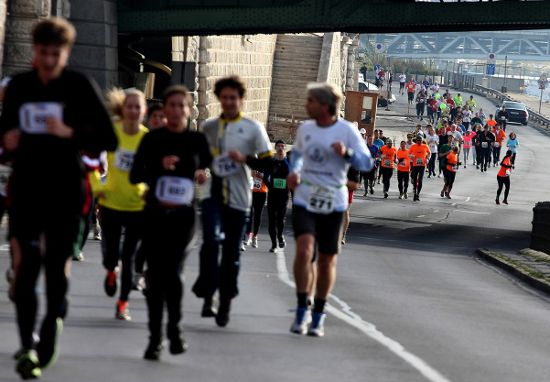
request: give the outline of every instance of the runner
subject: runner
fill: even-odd
[[[413,103],[416,89],[416,85],[414,81],[412,79],[406,84],[406,88],[408,97],[408,103],[411,104]]]
[[[470,111],[474,112],[476,107],[477,107],[477,104],[473,96],[474,95],[470,95],[469,100],[466,101],[466,105],[469,107]]]
[[[512,151],[511,161],[512,165],[512,168],[515,168],[515,160],[519,145],[519,141],[517,139],[515,132],[511,132],[509,135],[509,138],[507,142],[507,148]]]
[[[359,176],[360,172],[351,167],[350,167],[348,171],[347,178],[348,180],[346,185],[348,192],[348,207],[345,212],[344,215],[342,233],[342,237],[341,244],[344,245],[346,244],[346,235],[349,227],[350,221],[350,214],[351,206],[353,202],[354,191],[358,190],[359,180]]]
[[[453,98],[454,104],[455,102],[456,107],[462,107],[464,104],[460,93],[456,93],[458,94],[454,97]]]
[[[458,168],[461,164],[458,160],[458,152],[459,150],[457,146],[453,146],[451,152],[447,155],[446,162],[446,167],[444,171],[445,176],[444,177],[445,181],[444,186],[441,192],[441,197],[446,197],[447,199],[451,199],[450,194],[456,177],[456,173]]]
[[[410,155],[409,151],[406,147],[406,141],[401,141],[399,150],[397,151],[398,171],[398,186],[400,194],[399,199],[408,199],[408,194],[407,192],[409,183],[410,175]]]
[[[324,335],[325,305],[335,281],[336,256],[339,251],[343,217],[348,205],[348,194],[346,186],[346,175],[349,165],[360,171],[368,172],[373,167],[373,159],[355,127],[350,123],[337,117],[342,96],[341,92],[333,85],[325,84],[309,84],[306,111],[313,120],[305,121],[298,129],[288,181],[289,187],[295,191],[293,218],[296,241],[296,255],[294,265],[298,307],[291,331],[298,334],[307,334],[320,337]],[[307,289],[310,281],[315,242],[318,246],[318,255],[317,264],[318,272],[312,322],[308,330],[306,317],[308,312],[307,297]]]
[[[399,76],[400,90],[400,94],[403,95],[404,95],[406,79],[406,75],[405,73],[401,73]]]
[[[395,166],[396,160],[396,156],[397,150],[393,147],[393,143],[391,139],[387,139],[386,143],[387,144],[380,149],[381,166],[380,169],[383,179],[383,185],[384,199],[388,198],[389,194],[390,182],[393,175],[393,171]]]
[[[194,180],[201,184],[206,181],[206,169],[212,159],[205,137],[200,133],[189,130],[189,121],[193,103],[191,95],[185,87],[176,85],[168,88],[164,93],[163,102],[167,123],[166,127],[156,129],[145,135],[134,158],[134,162],[130,175],[131,183],[138,184],[145,181],[149,186],[146,201],[143,246],[147,264],[147,290],[146,297],[148,312],[149,343],[143,357],[148,360],[158,360],[162,349],[162,326],[164,305],[166,304],[168,319],[166,334],[170,342],[169,350],[171,354],[180,354],[186,351],[187,345],[180,328],[182,313],[183,284],[181,278],[181,274],[186,256],[187,248],[194,235],[195,210],[193,206],[194,196]]]
[[[416,98],[416,107],[417,119],[423,120],[424,110],[425,112],[426,98],[426,94],[424,90],[420,90],[417,95]]]
[[[501,129],[502,123],[503,122],[499,122],[496,126],[492,133],[494,134],[495,140],[493,143],[492,149],[493,157],[493,166],[496,167],[500,162],[500,155],[504,140],[506,139],[506,134],[502,128]]]
[[[119,118],[119,122],[115,123],[115,132],[119,142],[117,150],[108,152],[107,156],[108,170],[105,182],[101,181],[100,171],[96,171],[92,181],[92,188],[100,206],[100,212],[103,237],[102,243],[103,265],[106,270],[104,285],[105,293],[112,298],[117,292],[117,277],[119,260],[122,264],[120,296],[116,305],[115,318],[121,320],[131,320],[128,308],[129,295],[132,288],[134,260],[136,250],[142,235],[144,200],[146,184],[130,184],[129,174],[132,167],[135,154],[148,129],[141,124],[146,112],[146,106],[145,95],[137,89],[131,89],[124,91],[119,89],[110,91],[107,98],[115,116]],[[122,232],[124,229],[124,239],[121,247]]]
[[[164,114],[163,107],[162,103],[155,103],[149,107],[147,111],[147,122],[146,124],[149,129],[153,130],[162,127],[166,126],[166,118]]]
[[[499,110],[496,116],[496,120],[500,123],[504,132],[506,131],[507,123],[510,117],[510,115],[509,113],[503,105],[501,109],[502,110]]]
[[[254,248],[258,248],[257,237],[261,223],[261,218],[267,198],[268,188],[264,179],[264,174],[256,170],[252,170],[252,205],[249,218],[246,227],[246,238],[240,250],[244,252],[244,245],[252,246]]]
[[[439,140],[439,136],[435,132],[434,128],[430,125],[427,125],[428,133],[426,137],[426,143],[430,150],[431,154],[428,165],[428,178],[434,177],[436,176],[435,169],[438,153]]]
[[[476,152],[480,153],[478,157],[478,163],[481,169],[481,172],[486,172],[488,167],[491,163],[491,155],[493,143],[495,140],[495,136],[491,132],[488,124],[486,124],[481,134],[476,135]]]
[[[497,188],[496,204],[500,206],[500,195],[502,191],[503,186],[505,186],[503,203],[508,205],[508,199],[510,188],[510,175],[513,167],[512,160],[513,151],[507,150],[506,154],[504,158],[501,163],[501,167],[497,175],[498,189]]]
[[[373,137],[368,135],[367,142],[367,146],[372,158],[375,159],[375,163],[371,170],[367,172],[363,172],[365,192],[363,196],[366,197],[369,191],[371,195],[374,194],[374,189],[373,189],[375,181],[378,165],[379,167],[379,147],[373,143]]]
[[[11,187],[12,198],[11,233],[21,246],[22,259],[16,276],[15,297],[18,324],[22,350],[17,360],[16,370],[23,379],[39,378],[42,369],[54,363],[57,355],[57,343],[68,307],[66,296],[68,287],[67,262],[72,255],[79,232],[85,198],[83,173],[80,152],[97,155],[104,150],[115,150],[117,142],[110,119],[95,85],[82,75],[65,69],[76,35],[74,27],[62,18],[48,18],[36,24],[32,32],[34,70],[14,76],[6,91],[0,123],[0,134],[4,149],[12,153],[15,159]],[[47,300],[46,313],[40,331],[40,341],[34,346],[33,337],[37,312],[36,284],[42,263],[45,267]],[[36,185],[48,185],[37,192]],[[54,162],[56,171],[51,171]]]
[[[485,124],[489,126],[492,130],[496,125],[497,123],[496,121],[493,117],[493,114],[490,114],[488,119]]]
[[[468,130],[470,128],[470,124],[472,117],[472,113],[468,106],[466,107],[465,107],[462,113],[463,116],[462,119],[463,124],[464,128],[464,132]]]
[[[207,138],[208,143],[213,156],[211,181],[206,184],[201,191],[203,227],[211,233],[203,236],[203,244],[200,254],[200,269],[198,278],[193,287],[193,292],[200,298],[204,298],[203,316],[207,317],[214,311],[212,306],[214,293],[218,290],[220,299],[215,323],[222,328],[228,324],[232,299],[238,295],[238,275],[240,267],[240,246],[252,200],[249,182],[251,174],[246,162],[256,158],[269,163],[273,154],[267,132],[261,124],[244,116],[242,112],[246,89],[241,79],[235,76],[220,79],[215,83],[214,92],[219,100],[223,111],[220,117],[208,120],[201,127]],[[217,232],[221,226],[223,232],[222,253],[221,264],[218,258],[219,244]]]
[[[467,168],[467,164],[470,156],[470,152],[472,148],[472,142],[476,134],[472,132],[470,128],[469,127],[465,134],[463,137],[463,152],[464,164],[464,168]]]
[[[422,184],[424,173],[426,169],[427,162],[431,155],[430,149],[427,145],[423,143],[423,138],[421,134],[416,137],[416,142],[409,150],[411,157],[412,162],[411,181],[413,186],[414,196],[414,201],[420,201],[419,195],[422,189]]]

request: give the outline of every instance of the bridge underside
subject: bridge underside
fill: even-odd
[[[371,49],[378,43],[382,43],[386,54],[392,57],[407,58],[462,59],[487,59],[489,53],[494,53],[498,59],[502,59],[506,56],[511,60],[534,61],[548,61],[550,57],[550,30],[543,31],[513,32],[493,32],[457,33],[421,33],[399,34],[381,34],[365,36],[361,43],[363,49],[367,49],[370,45]]]
[[[244,34],[341,31],[359,33],[486,30],[510,30],[550,28],[550,1],[511,1],[442,3],[382,0],[367,1],[363,0],[155,0],[117,0],[119,33],[181,35]]]

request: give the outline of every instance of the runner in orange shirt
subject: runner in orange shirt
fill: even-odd
[[[397,150],[393,147],[393,143],[391,139],[387,139],[386,144],[380,150],[380,155],[381,159],[380,170],[382,174],[383,180],[384,198],[388,198],[389,194],[388,194],[390,186],[390,181],[393,175],[394,166],[395,167]]]
[[[406,141],[401,141],[399,150],[397,152],[397,157],[398,165],[397,163],[398,175],[398,185],[400,194],[399,199],[407,199],[408,197],[407,191],[409,183],[410,173],[411,168],[410,163],[409,151],[406,147]]]
[[[409,152],[412,163],[412,168],[411,175],[414,194],[414,201],[420,201],[419,196],[420,192],[422,188],[422,182],[428,159],[431,155],[431,151],[427,145],[423,143],[423,136],[419,134],[416,138],[414,145],[410,147]]]
[[[445,183],[442,191],[441,192],[441,197],[445,196],[449,199],[451,199],[450,193],[452,189],[456,177],[456,173],[460,164],[458,161],[458,150],[459,150],[457,146],[453,146],[452,150],[447,156],[446,167],[444,170],[445,178]]]
[[[408,98],[408,103],[411,104],[413,103],[416,89],[416,83],[411,79],[406,85],[407,92]]]
[[[497,124],[496,120],[493,118],[493,114],[491,114],[490,113],[489,118],[486,122],[486,126],[487,124],[491,129],[495,127]]]
[[[503,204],[508,204],[507,198],[508,198],[510,187],[510,174],[513,168],[512,162],[512,158],[513,152],[510,150],[508,150],[502,162],[501,163],[501,167],[497,175],[498,189],[497,191],[496,204],[500,206],[500,195],[502,191],[503,186],[505,187]]]
[[[501,122],[498,122],[496,126],[493,130],[493,133],[495,137],[495,142],[493,142],[493,165],[495,168],[499,162],[500,164],[500,158],[501,150],[503,143],[506,138],[506,134],[502,128],[502,126]]]

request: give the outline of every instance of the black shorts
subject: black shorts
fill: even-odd
[[[414,92],[409,92],[407,93],[408,95],[408,99],[409,101],[413,101],[414,99]]]
[[[293,206],[293,225],[295,238],[305,234],[311,234],[315,236],[319,253],[326,254],[337,254],[340,250],[340,242],[342,233],[344,212],[334,212],[326,215],[313,213],[308,211],[303,207]]]
[[[401,83],[400,81],[400,89],[404,89],[405,85],[405,83]]]

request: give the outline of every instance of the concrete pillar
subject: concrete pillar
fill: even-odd
[[[351,40],[351,44],[348,48],[347,65],[347,72],[345,84],[345,90],[357,90],[357,69],[355,63],[356,52],[357,52],[359,45],[359,35],[355,35],[353,39]]]
[[[116,0],[70,0],[70,19],[77,30],[77,40],[71,56],[71,68],[87,74],[94,78],[103,89],[118,85],[118,40],[116,4]]]
[[[2,64],[3,63],[5,39],[7,10],[7,0],[0,0],[0,79],[3,75]]]
[[[189,88],[192,94],[194,103],[191,118],[191,129],[196,130],[198,126],[199,112],[198,104],[199,100],[198,88],[199,74],[198,70],[199,64],[200,48],[200,37],[196,36],[185,37],[181,36],[174,36],[172,39],[172,67],[173,83],[183,84]],[[181,69],[185,70],[185,75],[180,78],[174,78],[174,74],[178,73],[181,74]],[[179,70],[175,69],[179,66]]]
[[[40,19],[49,16],[51,11],[51,0],[18,0],[8,2],[8,15],[6,19],[6,25],[5,40],[3,56],[3,75],[10,75],[22,71],[27,70],[31,67],[32,51],[32,38],[31,34],[33,25]],[[3,0],[2,2],[7,3]]]

